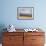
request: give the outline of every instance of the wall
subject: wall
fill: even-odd
[[[0,20],[0,24],[3,24],[7,26],[7,25],[11,24],[15,25],[16,28],[23,28],[36,27],[40,27],[38,26],[45,28],[46,28],[46,24],[45,26],[46,22],[45,19],[46,21],[46,12],[45,14],[46,10],[46,5],[45,7],[46,2],[45,4],[46,1],[44,1],[42,0],[42,3],[41,0],[39,1],[40,0],[1,0],[1,11]],[[30,7],[34,7],[34,20],[17,20],[17,7],[24,7],[22,6]]]
[[[3,27],[4,28],[4,27],[7,27],[9,24],[13,24],[16,28],[29,28],[29,27],[31,28],[31,27],[39,27],[39,28],[42,28],[46,32],[46,0],[0,0],[0,25],[2,25],[0,26],[1,28]],[[23,7],[23,6],[26,6],[26,7],[34,7],[34,20],[17,20],[17,7]],[[2,26],[2,27],[1,26]]]
[[[46,18],[45,14],[46,14],[44,11],[45,11],[45,5],[44,7],[45,1],[42,1],[42,2],[38,0],[33,0],[35,1],[31,0],[33,1],[27,0],[16,0],[18,1],[14,0],[2,0],[1,3],[2,7],[1,5],[1,16],[0,14],[1,18],[0,16],[0,22],[6,25],[6,26],[10,24],[14,24],[16,26],[14,27],[24,28],[28,27],[26,28],[31,27],[38,27],[39,25],[42,26],[46,27],[44,24],[46,24],[46,22],[44,20],[46,19],[45,16]],[[24,7],[22,6],[30,7],[34,7],[34,20],[17,20],[17,7]],[[43,5],[43,3],[44,3],[44,4]],[[43,13],[43,14],[42,15],[42,13]]]

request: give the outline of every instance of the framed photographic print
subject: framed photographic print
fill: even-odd
[[[28,20],[29,20],[32,19],[30,20],[34,19],[34,8],[32,7],[18,7],[17,10],[17,19]]]

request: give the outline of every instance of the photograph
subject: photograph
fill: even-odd
[[[27,20],[30,19],[34,19],[34,8],[32,7],[18,7],[17,10],[17,19],[23,19]]]

